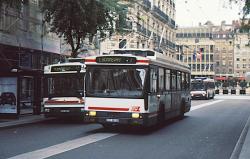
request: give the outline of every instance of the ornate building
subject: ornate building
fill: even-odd
[[[111,49],[126,48],[147,48],[157,50],[163,53],[168,56],[175,56],[175,12],[176,14],[175,5],[175,0],[137,0],[133,5],[129,6],[126,10],[126,15],[127,19],[126,23],[126,27],[124,28],[128,33],[123,35],[117,34],[113,36],[109,39],[105,39],[101,44],[101,53],[108,53]]]
[[[188,64],[190,66],[191,70],[191,77],[200,76],[212,77],[215,75],[214,64],[214,53],[215,49],[214,49],[216,44],[214,40],[210,37],[212,37],[212,26],[209,22],[207,25],[201,25],[197,27],[178,28],[176,35],[176,41],[178,53],[177,54],[177,59]]]

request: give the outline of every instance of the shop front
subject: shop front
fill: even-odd
[[[48,64],[54,62],[61,57],[57,54],[45,52],[42,53],[38,50],[34,50],[23,48],[14,47],[8,46],[2,46],[0,50],[0,112],[0,118],[17,118],[21,115],[28,114],[41,114],[42,90],[42,77],[43,67]]]
[[[40,114],[41,112],[41,71],[21,71],[20,69],[20,72],[8,72],[10,73],[5,72],[5,73],[1,72],[0,77],[0,117],[5,118],[11,117],[12,118],[16,118],[20,115],[29,114]]]

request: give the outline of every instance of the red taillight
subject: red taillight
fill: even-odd
[[[135,62],[140,63],[149,64],[149,60],[138,60]]]

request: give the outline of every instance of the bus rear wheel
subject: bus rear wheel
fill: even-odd
[[[164,124],[165,118],[165,109],[164,105],[160,105],[158,119],[158,123],[160,124]]]
[[[182,119],[184,118],[185,110],[185,102],[182,102],[180,112],[179,118]]]

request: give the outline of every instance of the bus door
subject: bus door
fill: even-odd
[[[164,94],[165,100],[165,111],[167,112],[171,110],[172,97],[171,92],[171,86],[170,88],[171,84],[171,75],[170,70],[166,69],[165,72],[165,90],[163,94]]]
[[[181,100],[180,99],[177,89],[177,72],[175,71],[171,71],[171,99],[172,97],[171,104],[171,110],[175,110],[179,109],[179,101],[177,100]]]
[[[158,95],[157,88],[157,69],[158,68],[154,67],[150,69],[150,85],[149,92],[150,92],[148,96],[149,112],[157,112],[158,110],[159,102],[159,98],[156,96]]]
[[[160,67],[159,66],[158,75],[158,91],[157,95],[159,102],[159,106],[160,106],[164,107],[164,113],[168,112],[169,110],[170,112],[171,106],[171,94],[168,88],[168,92],[165,87],[166,83],[165,76],[165,72],[164,68]],[[163,108],[159,108],[162,109],[163,109]]]

